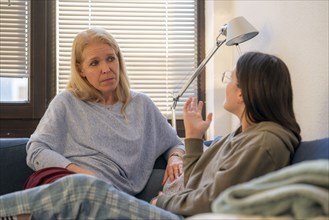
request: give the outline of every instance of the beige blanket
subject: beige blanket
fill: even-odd
[[[290,216],[296,219],[300,219],[313,218],[319,216],[329,216],[329,160],[315,160],[313,161],[307,161],[296,164],[268,174],[245,183],[231,187],[220,194],[218,198],[212,203],[212,211],[216,213],[225,213],[239,215],[281,216]]]

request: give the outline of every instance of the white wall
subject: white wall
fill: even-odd
[[[240,45],[242,52],[254,50],[274,54],[283,59],[290,69],[294,93],[294,106],[297,119],[301,127],[303,140],[310,140],[329,136],[328,125],[329,118],[328,109],[328,0],[310,1],[233,1],[206,0],[206,48],[209,52],[213,46],[220,27],[231,19],[238,16],[244,16],[254,27],[260,31],[259,35],[247,42]],[[208,140],[218,135],[225,135],[237,126],[237,120],[223,110],[222,104],[224,100],[225,91],[220,81],[222,71],[232,69],[238,57],[236,48],[223,45],[206,67],[207,89],[207,111],[214,113],[215,118],[208,132]]]

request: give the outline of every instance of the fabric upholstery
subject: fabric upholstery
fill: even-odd
[[[1,162],[0,169],[0,195],[15,191],[22,189],[24,184],[27,179],[34,171],[28,167],[26,163],[26,151],[25,147],[28,140],[28,138],[15,138],[13,139],[0,139],[0,164]]]
[[[304,161],[318,159],[329,159],[329,138],[325,138],[321,139],[301,142],[296,152],[292,161],[293,164]]]
[[[28,138],[14,138],[10,139],[4,138],[0,138],[0,159],[1,163],[0,168],[0,195],[6,194],[12,192],[18,191],[23,189],[24,184],[28,178],[34,171],[28,167],[26,163],[26,145],[28,141]],[[161,184],[163,179],[164,171],[166,167],[166,162],[163,156],[160,156],[157,160],[155,164],[149,181],[143,191],[135,196],[148,202],[159,193],[158,192],[162,190],[162,186]]]

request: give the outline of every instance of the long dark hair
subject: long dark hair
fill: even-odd
[[[284,62],[276,56],[257,52],[249,52],[242,55],[239,59],[236,66],[236,74],[238,82],[238,85],[241,89],[245,106],[245,115],[249,121],[256,123],[264,121],[271,121],[279,124],[293,132],[300,142],[301,141],[300,128],[296,120],[293,108],[293,94],[290,75],[288,68]]]

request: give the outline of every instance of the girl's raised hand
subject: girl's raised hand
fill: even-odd
[[[199,138],[201,139],[208,128],[212,120],[212,113],[209,113],[206,120],[203,120],[202,117],[203,102],[201,101],[200,100],[198,104],[195,97],[190,97],[186,102],[183,108],[183,114],[185,130],[185,137],[188,138]]]

